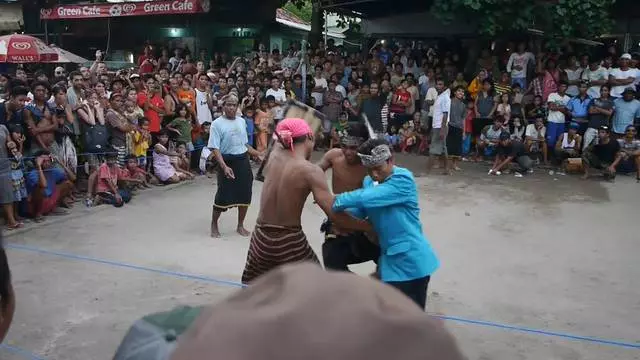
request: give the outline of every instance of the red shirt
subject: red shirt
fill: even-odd
[[[160,131],[161,127],[161,121],[159,113],[151,108],[144,111],[144,115],[149,121],[149,131],[152,133],[156,133]],[[150,99],[149,98],[149,103],[159,108],[164,108],[164,100],[157,94]],[[147,94],[143,91],[138,93],[137,100],[138,106],[144,109],[144,105],[147,100]]]
[[[411,93],[404,89],[400,88],[393,94],[393,98],[392,103],[390,107],[390,111],[394,113],[405,113],[407,105],[401,105],[398,103],[404,103],[409,104],[411,100]]]
[[[97,192],[113,192],[109,184],[109,183],[113,184],[117,184],[118,179],[120,171],[117,165],[111,168],[106,164],[108,163],[104,163],[99,166],[98,173]]]
[[[150,57],[149,58],[145,55],[140,55],[138,59],[139,73],[140,75],[148,73],[152,73],[154,70],[154,66],[151,60],[154,58]],[[151,61],[146,62],[143,66],[143,62],[148,59]]]

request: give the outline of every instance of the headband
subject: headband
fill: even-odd
[[[387,144],[381,144],[372,149],[370,155],[358,153],[357,155],[361,158],[362,164],[366,167],[374,167],[380,165],[384,163],[391,158],[392,154],[391,155],[391,150]]]
[[[359,146],[363,143],[364,139],[360,137],[345,135],[340,138],[340,143],[345,146]]]

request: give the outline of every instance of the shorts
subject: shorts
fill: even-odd
[[[564,134],[565,130],[565,123],[559,123],[547,122],[547,128],[546,133],[547,145],[550,147],[554,147],[558,138]]]
[[[186,145],[186,149],[190,152],[193,152],[195,150],[194,146],[192,142],[188,142],[184,145]]]
[[[321,231],[325,232],[325,241],[322,246],[322,251],[323,263],[326,269],[338,271],[349,271],[348,265],[354,264],[358,264],[370,261],[377,263],[380,256],[380,250],[379,246],[370,241],[366,234],[359,232],[343,235],[335,235],[331,233],[331,224],[327,219],[321,227]]]
[[[441,139],[440,134],[441,128],[433,128],[431,134],[431,141],[429,150],[429,154],[438,156],[441,155],[447,156],[446,139]]]

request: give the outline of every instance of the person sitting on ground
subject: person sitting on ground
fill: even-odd
[[[515,177],[521,177],[528,172],[532,172],[533,163],[530,157],[526,153],[524,144],[521,142],[516,140],[512,140],[510,135],[507,131],[500,134],[499,143],[497,147],[497,155],[492,168],[489,172],[489,174],[500,175],[502,170],[510,166],[513,161],[519,166],[515,170]]]
[[[571,122],[568,131],[561,136],[555,147],[555,154],[557,159],[561,162],[562,174],[566,171],[566,166],[569,158],[576,158],[580,156],[581,142],[581,136],[577,133],[581,125],[575,122]]]
[[[120,169],[117,162],[118,156],[114,148],[113,150],[106,153],[106,162],[100,165],[98,169],[98,174],[96,187],[97,195],[101,203],[111,204],[117,207],[122,207],[123,205],[131,200],[131,194],[126,188],[120,188],[118,183],[120,174]]]
[[[525,127],[522,122],[522,118],[518,115],[514,115],[513,120],[513,128],[511,131],[511,135],[514,140],[523,141],[524,136],[525,132]]]
[[[62,215],[67,214],[66,210],[59,208],[59,206],[65,204],[71,194],[74,187],[75,174],[63,166],[53,166],[58,163],[48,150],[38,150],[34,155],[34,169],[28,172],[25,177],[28,196],[28,215],[34,218],[34,221],[39,222],[44,221],[44,216],[49,214]]]
[[[500,141],[500,136],[503,131],[503,127],[504,119],[500,116],[495,116],[493,125],[488,125],[483,129],[481,133],[480,140],[477,144],[477,156],[488,156],[486,157],[494,156],[497,147]]]
[[[635,170],[637,181],[640,182],[640,140],[635,138],[637,132],[635,127],[632,125],[628,125],[625,131],[625,136],[622,138],[617,140],[620,146],[620,151],[617,156],[620,157],[620,162],[618,166],[618,171],[626,173],[634,172]]]
[[[411,121],[408,121],[401,125],[402,127],[399,132],[400,151],[404,154],[412,151],[414,147],[417,143],[417,139],[416,134]]]
[[[148,174],[139,164],[138,160],[135,155],[128,155],[126,158],[125,168],[120,171],[121,177],[118,179],[124,179],[130,182],[133,180],[135,180],[133,185],[136,187],[149,188],[150,186],[147,179]]]
[[[196,175],[190,172],[190,163],[189,152],[187,149],[187,145],[182,142],[178,142],[176,150],[177,156],[177,160],[175,164],[176,170],[180,173],[180,177],[186,179],[194,179]]]
[[[162,183],[176,183],[181,180],[180,176],[174,167],[171,163],[171,156],[177,156],[177,152],[169,151],[169,137],[168,133],[164,128],[159,132],[158,139],[158,143],[154,146],[153,157],[153,163],[154,173]]]
[[[622,159],[618,154],[620,150],[620,144],[611,138],[610,128],[607,126],[601,126],[598,131],[598,142],[589,146],[583,153],[582,158],[583,159],[584,171],[583,179],[588,179],[590,175],[589,170],[594,169],[602,170],[605,180],[614,180],[616,175],[616,168]]]
[[[537,154],[542,153],[543,157],[543,161],[545,165],[548,165],[548,149],[546,143],[546,128],[544,125],[544,121],[542,117],[538,116],[533,124],[527,125],[525,132],[525,149],[527,153],[532,154]]]

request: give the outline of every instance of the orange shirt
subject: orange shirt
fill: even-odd
[[[190,108],[192,112],[195,112],[195,107],[196,103],[195,92],[192,90],[188,90],[180,89],[177,91],[178,101],[186,105]]]

